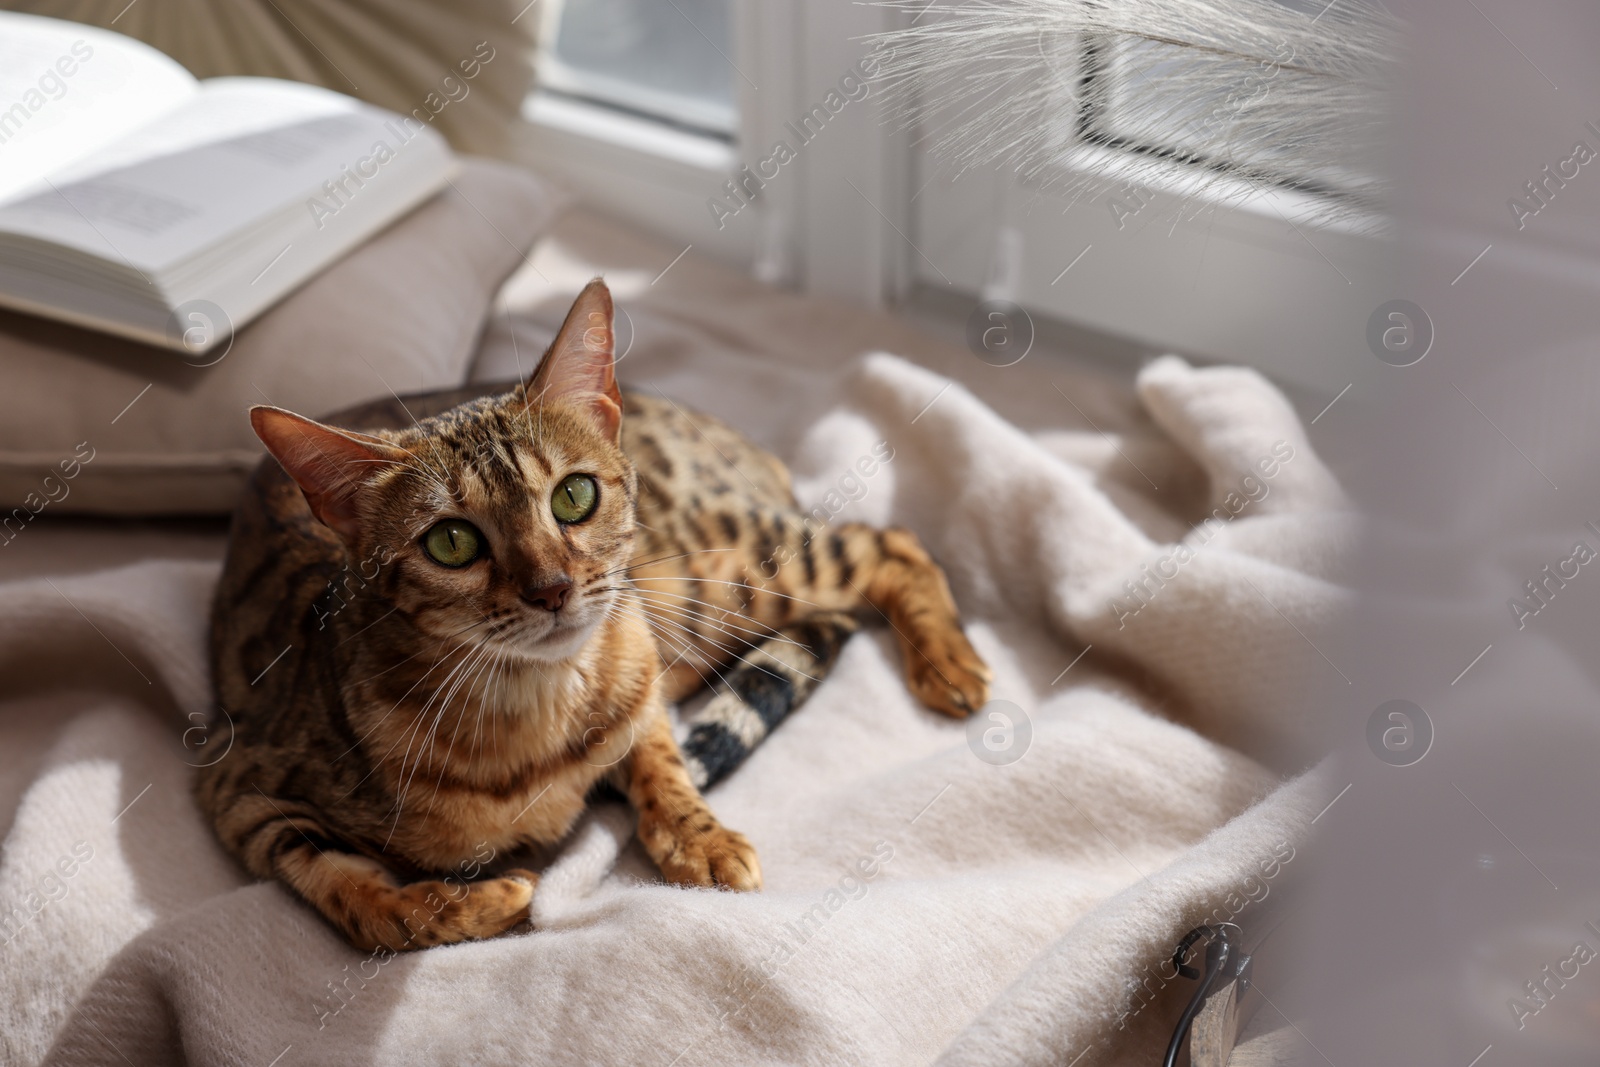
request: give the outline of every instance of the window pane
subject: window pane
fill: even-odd
[[[555,16],[555,37],[547,48],[542,80],[551,88],[713,131],[731,133],[736,115],[733,82],[730,0],[562,0]]]
[[[1127,38],[1097,42],[1095,59],[1101,92],[1089,132],[1092,138],[1126,148],[1154,153],[1278,182],[1301,184],[1324,191],[1355,190],[1368,183],[1371,160],[1360,158],[1355,143],[1342,152],[1329,147],[1347,143],[1353,116],[1303,106],[1308,86],[1295,78],[1293,48],[1265,37],[1242,46],[1262,61],[1157,41]],[[1277,0],[1278,5],[1314,17],[1329,6],[1325,0]],[[1189,36],[1180,24],[1169,31],[1177,40]],[[1271,61],[1290,65],[1278,69]]]

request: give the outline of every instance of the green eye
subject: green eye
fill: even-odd
[[[560,523],[575,523],[584,520],[594,511],[598,496],[597,484],[592,477],[584,474],[573,474],[566,477],[557,487],[552,496],[551,505],[552,513]]]
[[[452,519],[443,521],[433,526],[425,535],[423,543],[430,557],[440,564],[449,567],[462,567],[480,556],[481,536],[478,530],[467,522]]]

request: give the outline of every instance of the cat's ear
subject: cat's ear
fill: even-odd
[[[250,410],[251,423],[259,438],[300,488],[316,518],[348,540],[353,540],[360,526],[355,500],[360,489],[375,475],[387,466],[403,464],[410,457],[405,451],[378,438],[327,426],[282,409],[258,404]]]
[[[617,441],[621,419],[621,399],[614,373],[613,305],[609,290],[603,280],[596,278],[584,288],[575,301],[555,339],[524,388],[525,403],[531,406],[564,399],[578,402],[592,414],[598,429],[610,440]]]

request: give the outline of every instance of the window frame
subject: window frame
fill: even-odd
[[[758,76],[759,88],[740,78],[738,127],[731,142],[571,100],[556,103],[535,93],[525,110],[527,163],[559,179],[590,206],[772,282],[872,307],[923,302],[932,288],[959,299],[1005,298],[1046,319],[1055,318],[1127,339],[1147,349],[1252,365],[1284,381],[1334,391],[1350,381],[1350,360],[1371,359],[1362,337],[1370,310],[1391,297],[1388,241],[1337,219],[1307,217],[1317,191],[1284,186],[1244,203],[1225,201],[1210,220],[1173,230],[1187,245],[1180,262],[1152,236],[1132,238],[1102,204],[1053,204],[1051,192],[996,166],[950,179],[916,128],[904,129],[878,106],[878,94],[844,112],[732,218],[719,220],[708,205],[757,160],[868,51],[867,35],[903,26],[911,13],[840,0],[734,0],[734,47],[729,58],[741,71]],[[1153,187],[1168,197],[1196,184],[1192,167],[1171,159]],[[1092,245],[1085,262],[1063,271],[1076,254]],[[1087,145],[1088,151],[1120,153],[1116,146]],[[1085,155],[1069,166],[1108,162]]]
[[[869,51],[863,36],[890,28],[894,12],[845,0],[733,0],[734,40],[730,58],[739,74],[736,130],[729,140],[647,119],[537,87],[525,102],[516,158],[566,185],[583,203],[776,283],[878,306],[903,293],[910,279],[895,230],[907,232],[904,135],[886,136],[875,104],[844,113],[777,178],[765,184],[734,218],[719,218],[710,204],[779,140],[792,137],[784,128],[815,103]],[[745,72],[759,72],[759,86]]]

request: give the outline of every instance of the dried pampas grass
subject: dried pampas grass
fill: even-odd
[[[1384,190],[1380,152],[1388,109],[1388,87],[1399,57],[1400,23],[1368,0],[1316,0],[1308,12],[1271,0],[973,0],[955,5],[925,0],[884,0],[882,5],[908,12],[908,26],[873,37],[878,79],[891,114],[920,129],[936,153],[959,170],[1002,163],[1030,182],[1064,188],[1074,198],[1144,187],[1178,191],[1183,203],[1235,202],[1288,186],[1306,192],[1318,211],[1371,222],[1383,212]]]

